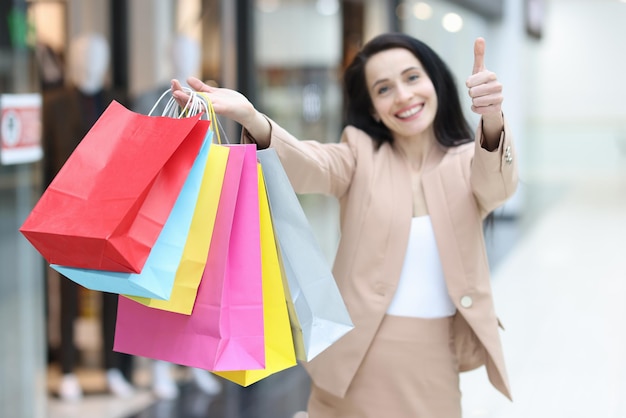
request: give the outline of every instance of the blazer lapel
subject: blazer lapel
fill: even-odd
[[[427,160],[427,165],[422,177],[424,191],[429,214],[433,227],[444,274],[445,280],[452,297],[454,297],[454,289],[465,287],[466,276],[464,272],[461,255],[453,222],[454,218],[450,210],[449,199],[446,195],[449,191],[441,169],[446,153],[441,147],[434,147]],[[445,171],[447,176],[455,174]],[[455,305],[459,301],[454,300]]]

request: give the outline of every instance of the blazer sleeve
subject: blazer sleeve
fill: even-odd
[[[319,193],[340,197],[348,190],[356,165],[356,148],[348,139],[350,128],[345,129],[339,143],[323,143],[312,140],[299,140],[271,119],[267,118],[271,127],[271,131],[269,147],[275,149],[278,156],[296,193],[302,194],[311,193]],[[244,128],[242,135],[242,143],[257,143]]]
[[[474,157],[471,164],[470,181],[472,189],[484,217],[499,206],[500,206],[513,195],[517,187],[518,181],[517,160],[511,132],[505,119],[504,128],[497,148],[491,152],[482,147],[482,123],[478,127],[476,136]]]

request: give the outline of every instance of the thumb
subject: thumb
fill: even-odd
[[[473,70],[472,74],[475,74],[485,69],[484,61],[485,49],[485,40],[482,38],[477,38],[474,44],[474,61]]]

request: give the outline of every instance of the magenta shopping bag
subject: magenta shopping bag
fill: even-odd
[[[196,301],[191,316],[148,307],[122,296],[119,301],[114,350],[130,354],[163,360],[178,364],[215,371],[263,369],[265,363],[262,279],[260,241],[260,215],[256,147],[252,145],[231,145],[220,201],[206,265],[198,290]]]

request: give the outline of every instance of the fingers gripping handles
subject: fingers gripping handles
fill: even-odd
[[[206,93],[195,91],[187,87],[182,87],[189,97],[183,107],[171,94],[172,90],[168,89],[161,95],[147,115],[151,116],[159,104],[166,96],[170,95],[170,97],[161,115],[166,117],[179,118],[193,116],[201,113],[206,119],[211,121],[211,129],[213,129],[218,144],[222,144],[220,133],[221,126],[214,109],[211,101]],[[227,138],[225,143],[228,143]]]

